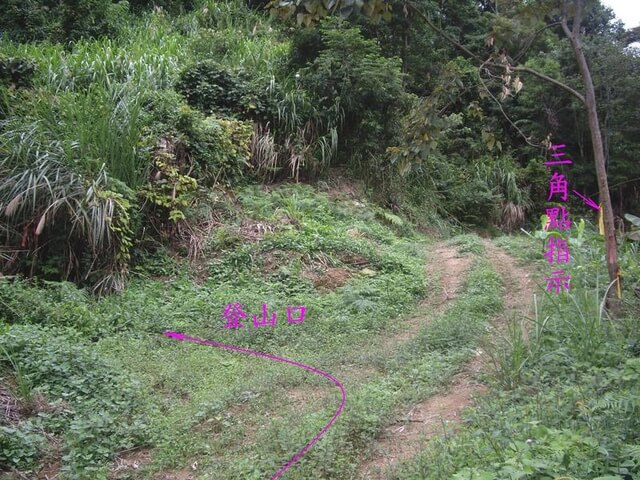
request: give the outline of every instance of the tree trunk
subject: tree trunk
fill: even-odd
[[[569,86],[528,67],[519,66],[513,67],[514,71],[526,72],[566,90],[585,105],[587,112],[588,122],[591,138],[599,190],[600,202],[602,207],[606,250],[606,261],[610,282],[618,281],[618,285],[609,291],[608,306],[615,311],[620,303],[614,300],[616,290],[621,292],[619,269],[617,261],[617,247],[615,235],[614,218],[608,184],[603,143],[599,121],[594,87],[589,67],[586,60],[580,39],[580,30],[584,3],[583,0],[560,0],[563,11],[562,28],[571,43],[582,75],[586,96],[584,96]],[[432,22],[430,18],[413,5],[407,4],[433,30],[474,60],[481,61],[479,57]],[[572,29],[567,26],[568,8],[571,4],[575,11],[573,16]],[[484,65],[506,68],[501,64],[483,62]]]
[[[606,162],[602,137],[597,110],[595,91],[590,70],[586,60],[580,39],[580,30],[582,7],[582,0],[575,0],[577,12],[574,17],[572,29],[568,28],[566,17],[562,22],[563,29],[571,43],[582,76],[585,89],[585,102],[597,176],[601,208],[603,209],[603,217],[606,252],[606,263],[610,282],[620,281],[617,259],[617,246],[615,234],[614,218],[606,170]],[[609,306],[614,307],[613,297],[619,286],[615,285],[610,291],[608,302]]]

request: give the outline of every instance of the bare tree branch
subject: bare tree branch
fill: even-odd
[[[479,78],[482,85],[487,94],[492,98],[498,107],[503,116],[525,141],[529,145],[538,148],[542,145],[538,144],[531,143],[530,139],[531,137],[526,136],[522,130],[514,123],[504,110],[501,102],[495,97],[486,84],[482,77],[480,73],[485,66],[486,62],[479,67]]]
[[[482,62],[481,58],[445,32],[433,23],[430,18],[414,5],[410,2],[406,2],[411,10],[427,23],[429,27],[448,41],[457,48],[463,52],[468,56],[480,62]],[[561,88],[570,93],[584,104],[585,100],[584,96],[572,88],[559,81],[530,68],[519,66],[517,67],[513,67],[514,70],[528,73],[553,84]],[[506,65],[497,64],[492,62],[491,63],[487,63],[487,65],[506,69]],[[565,28],[564,23],[562,28]]]
[[[544,80],[553,84],[563,89],[571,94],[578,99],[584,104],[585,102],[585,97],[574,89],[563,83],[528,67],[518,66],[517,67],[513,67],[514,71],[525,72]]]
[[[543,32],[548,29],[561,24],[561,22],[553,22],[542,27],[533,34],[527,41],[525,45],[521,50],[514,58],[514,62],[518,62],[522,57],[529,49],[538,36]]]

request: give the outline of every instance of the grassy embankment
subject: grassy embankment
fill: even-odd
[[[640,439],[638,435],[640,414],[639,305],[630,288],[625,293],[624,309],[620,318],[611,319],[603,309],[603,297],[607,276],[604,268],[602,238],[588,232],[595,229],[588,227],[586,239],[577,234],[571,248],[572,260],[567,270],[573,276],[570,295],[538,295],[537,308],[530,318],[513,318],[503,335],[495,340],[491,351],[497,368],[490,380],[490,391],[466,417],[466,426],[455,434],[435,439],[423,453],[397,469],[389,478],[400,479],[561,479],[626,480],[640,478]],[[546,277],[550,268],[542,256],[539,241],[522,236],[499,238],[496,243],[526,264],[534,266]],[[637,247],[627,242],[620,251],[623,271],[628,272],[628,286],[638,270]]]
[[[487,263],[477,260],[461,295],[452,307],[421,330],[414,339],[383,355],[380,348],[388,336],[403,330],[403,321],[421,297],[438,292],[438,278],[423,267],[431,242],[387,212],[355,200],[332,201],[308,187],[282,187],[266,193],[250,188],[238,194],[240,210],[229,205],[227,218],[207,245],[216,256],[195,269],[168,256],[156,255],[139,266],[134,280],[123,293],[96,302],[69,284],[31,285],[3,280],[1,294],[5,323],[1,344],[18,370],[8,374],[22,405],[31,408],[5,442],[9,450],[5,460],[26,471],[35,471],[48,447],[59,443],[64,473],[71,478],[99,478],[108,470],[115,452],[138,447],[152,449],[148,472],[193,465],[206,478],[263,478],[274,472],[321,428],[338,405],[338,394],[326,381],[295,368],[198,345],[177,343],[161,336],[167,329],[280,355],[324,369],[344,381],[348,394],[347,407],[335,427],[287,474],[289,478],[344,478],[354,471],[357,458],[390,419],[395,407],[431,395],[457,371],[485,330],[483,323],[501,307],[500,280]],[[246,321],[243,330],[227,330],[221,316],[226,303],[241,302],[248,313],[259,313],[262,302],[278,313],[278,326],[255,328]],[[306,305],[307,317],[303,324],[287,324],[283,317],[286,306]],[[242,234],[259,224],[272,232],[249,239]]]

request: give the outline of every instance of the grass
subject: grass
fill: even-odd
[[[89,87],[109,89],[118,84],[127,84],[140,90],[148,89],[157,90],[171,86],[177,77],[183,61],[187,58],[184,38],[172,28],[167,18],[162,15],[151,13],[140,19],[129,19],[130,24],[126,26],[117,39],[106,38],[76,42],[71,50],[60,44],[40,43],[17,44],[4,38],[0,40],[0,50],[8,56],[31,59],[37,66],[34,78],[34,86],[56,94],[81,91]]]
[[[26,366],[25,374],[37,380],[49,402],[65,397],[77,414],[56,419],[56,433],[65,439],[63,466],[72,478],[94,478],[108,466],[107,457],[134,444],[153,447],[153,463],[144,471],[154,472],[199,462],[199,471],[227,478],[263,478],[274,472],[324,425],[335,409],[339,393],[321,380],[291,367],[203,346],[172,341],[161,336],[164,330],[176,330],[225,343],[273,353],[321,368],[344,380],[348,391],[348,407],[334,428],[288,474],[289,478],[341,478],[353,474],[358,459],[402,404],[430,396],[458,370],[483,335],[489,318],[501,310],[501,287],[497,276],[486,263],[477,263],[456,304],[422,330],[415,339],[390,356],[380,356],[380,345],[427,290],[436,289],[435,278],[423,276],[425,239],[410,232],[403,238],[376,208],[349,200],[335,201],[307,186],[293,185],[264,192],[248,186],[237,195],[243,209],[227,217],[228,228],[245,218],[276,224],[284,219],[293,220],[258,240],[242,245],[216,245],[220,250],[212,250],[211,276],[201,284],[193,283],[192,273],[178,264],[165,271],[166,260],[159,263],[160,271],[172,277],[154,280],[149,270],[120,294],[99,301],[77,293],[70,284],[52,284],[45,289],[3,281],[0,298],[13,314],[4,318],[15,325],[10,330],[26,348],[32,335],[39,342],[60,331],[52,351],[45,354],[35,342],[31,349],[19,349]],[[108,413],[106,425],[86,410],[102,387],[94,386],[78,397],[73,395],[95,375],[115,375],[124,392],[134,384],[139,389],[122,412],[110,406],[119,404],[121,392],[101,393]],[[277,327],[254,328],[248,318],[243,329],[227,330],[221,317],[226,303],[241,302],[248,313],[258,313],[263,302],[279,314]],[[350,273],[352,278],[342,287],[321,291],[301,275],[307,265],[319,260]],[[74,352],[84,366],[70,379],[38,377],[45,367],[62,372],[76,364],[67,364],[66,352]],[[283,317],[286,306],[305,305],[308,313],[304,324],[287,324]],[[264,257],[275,250],[286,252],[276,270],[265,269]],[[138,418],[138,431],[118,431],[123,413]],[[53,421],[45,413],[41,430],[48,433]],[[88,436],[100,431],[105,440],[96,444]],[[37,306],[27,311],[19,306],[28,301]],[[134,432],[145,437],[144,443],[136,443]],[[299,398],[289,396],[299,390]],[[83,358],[91,352],[93,360]]]
[[[479,255],[483,254],[485,250],[483,245],[480,239],[477,235],[471,234],[462,234],[454,237],[450,239],[447,243],[448,245],[456,247],[460,254],[470,254]]]
[[[531,238],[524,235],[511,235],[507,236],[502,236],[495,239],[494,244],[504,250],[515,258],[519,259],[521,264],[530,264],[535,261],[544,261],[543,252],[540,242],[533,241]]]
[[[638,334],[633,313],[638,307],[630,307],[621,318],[611,321],[602,308],[603,291],[595,275],[585,275],[583,270],[600,246],[587,243],[575,250],[572,268],[578,280],[570,293],[562,296],[545,295],[537,301],[534,317],[513,320],[490,352],[497,367],[493,374],[491,390],[474,409],[467,411],[464,427],[455,434],[436,439],[419,455],[396,469],[389,477],[394,479],[575,478],[621,479],[636,478],[640,470],[637,453],[638,431]],[[526,258],[535,250],[534,240],[506,237],[497,241],[506,247],[518,245],[519,254]]]
[[[401,407],[432,396],[454,376],[490,331],[489,321],[502,313],[503,285],[473,236],[457,237],[451,243],[474,258],[467,280],[451,307],[425,324],[412,339],[381,355],[387,336],[402,331],[401,320],[410,314],[418,298],[437,289],[436,279],[422,269],[429,241],[410,231],[403,238],[394,224],[365,202],[334,200],[308,186],[292,185],[264,191],[250,186],[238,192],[239,211],[228,210],[223,222],[233,232],[249,220],[275,226],[271,231],[245,242],[209,244],[209,277],[194,284],[195,275],[185,265],[161,255],[120,294],[99,301],[79,293],[73,285],[52,283],[44,288],[7,280],[0,282],[5,327],[10,329],[0,340],[20,369],[17,373],[52,405],[63,402],[70,413],[40,411],[36,421],[22,422],[12,436],[1,437],[6,450],[23,452],[16,465],[29,473],[45,450],[46,434],[63,440],[63,469],[68,478],[98,478],[106,472],[114,453],[137,446],[152,449],[152,462],[139,471],[138,478],[151,478],[155,473],[196,464],[202,478],[264,478],[272,474],[323,426],[340,401],[338,391],[321,379],[285,365],[164,338],[161,332],[171,330],[287,357],[328,371],[346,384],[348,405],[336,425],[286,474],[290,479],[354,477],[361,457],[374,454],[371,445]],[[432,440],[427,449],[392,472],[389,478],[501,478],[514,475],[540,479],[558,474],[580,478],[637,473],[638,396],[637,333],[632,318],[611,323],[603,314],[600,295],[578,288],[571,296],[538,298],[535,318],[514,321],[492,351],[497,368],[490,379],[492,391],[468,415],[460,432]],[[258,313],[263,302],[279,315],[276,328],[253,328],[247,318],[243,330],[223,329],[222,310],[230,302],[241,302],[248,313]],[[313,263],[350,272],[346,285],[320,291],[302,273]],[[307,318],[303,324],[287,324],[282,316],[287,305],[307,305]],[[265,262],[270,254],[280,251],[280,264]],[[515,239],[522,256],[528,255],[524,239]]]
[[[194,283],[189,270],[179,265],[166,272],[174,276],[169,283],[140,276],[123,293],[99,301],[79,293],[71,284],[53,284],[41,287],[5,280],[0,285],[4,322],[11,322],[12,337],[4,337],[15,350],[15,335],[28,345],[30,336],[41,340],[66,328],[60,335],[45,363],[56,371],[67,371],[66,352],[73,352],[86,366],[95,365],[96,372],[122,372],[123,385],[135,380],[141,387],[133,414],[146,418],[140,432],[154,448],[154,469],[181,465],[192,457],[226,450],[225,444],[212,443],[211,429],[225,431],[235,426],[233,437],[223,436],[220,441],[237,442],[243,438],[241,428],[256,420],[248,416],[241,422],[226,417],[226,411],[257,401],[256,416],[263,407],[274,412],[280,409],[272,390],[307,385],[309,378],[287,367],[235,356],[212,348],[176,343],[161,336],[164,330],[177,330],[227,343],[275,353],[332,371],[353,360],[353,345],[375,339],[394,328],[394,319],[408,311],[425,290],[422,262],[416,260],[418,237],[402,238],[385,225],[367,220],[375,215],[367,205],[346,216],[347,202],[337,205],[309,187],[291,186],[265,193],[250,189],[240,194],[244,209],[226,220],[231,225],[251,216],[277,221],[285,216],[297,222],[291,229],[283,229],[244,247],[227,246],[209,253],[221,259],[212,262],[210,279],[199,285]],[[113,410],[104,426],[82,406],[97,394],[93,387],[74,399],[75,385],[86,385],[93,371],[79,369],[70,383],[57,378],[36,377],[49,402],[65,397],[78,414],[57,419],[56,433],[66,439],[64,464],[68,475],[80,475],[80,465],[86,465],[88,478],[105,470],[104,458],[125,447],[121,442],[132,441],[129,433],[116,442],[115,433],[120,412]],[[274,423],[270,435],[282,439],[261,465],[260,471],[268,471],[309,440],[309,435],[326,418],[326,405],[296,432],[289,432],[288,423]],[[351,272],[352,279],[342,288],[319,293],[309,281],[300,276],[303,267],[317,258],[331,258],[331,263]],[[240,301],[248,313],[258,313],[263,302],[279,314],[276,328],[255,329],[245,320],[246,328],[232,331],[223,328],[222,313],[226,304]],[[20,351],[26,365],[25,375],[33,378],[45,358],[36,345]],[[307,318],[303,324],[287,324],[283,316],[288,305],[307,305]],[[277,270],[265,272],[261,257],[276,249],[289,253]],[[235,475],[239,465],[245,465],[242,478],[258,465],[246,456],[236,460],[223,456],[229,475]],[[349,263],[351,257],[362,260],[374,272],[375,277],[359,274],[364,265]],[[91,432],[103,432],[105,443],[94,443],[85,437]],[[355,419],[350,432],[344,435],[366,438]],[[370,238],[353,238],[347,234],[357,228],[370,233]],[[117,391],[103,396],[106,401],[119,402]],[[83,359],[90,343],[95,360]],[[363,301],[371,302],[375,309],[362,308]],[[50,427],[46,421],[41,427],[45,433]],[[35,306],[25,311],[24,302]],[[202,428],[202,433],[192,433],[195,427]]]

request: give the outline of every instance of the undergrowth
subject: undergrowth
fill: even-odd
[[[435,440],[417,457],[397,468],[389,479],[546,479],[551,478],[627,480],[640,476],[640,458],[638,454],[640,406],[640,378],[637,319],[637,301],[627,295],[624,314],[619,319],[612,319],[604,308],[603,296],[607,287],[601,279],[607,275],[596,267],[602,247],[596,235],[587,235],[584,243],[573,242],[571,265],[572,285],[570,292],[562,295],[547,294],[537,299],[532,317],[512,319],[505,331],[494,339],[490,352],[494,365],[491,391],[481,399],[476,407],[467,411],[464,427],[455,434],[448,434]],[[498,242],[525,259],[539,258],[532,239],[505,237]],[[623,268],[633,272],[638,260],[623,254]]]
[[[116,452],[149,445],[157,452],[152,469],[171,468],[190,458],[218,451],[209,433],[243,425],[225,415],[226,409],[269,396],[274,378],[280,386],[305,382],[309,379],[279,366],[265,364],[207,347],[178,344],[162,337],[164,330],[176,330],[230,344],[281,354],[331,371],[357,344],[394,329],[394,320],[410,309],[426,290],[422,261],[424,240],[384,220],[370,204],[343,200],[336,203],[310,186],[282,186],[267,193],[251,187],[238,192],[239,209],[229,209],[223,228],[240,236],[239,242],[221,242],[213,232],[206,248],[210,263],[200,266],[200,274],[162,252],[134,269],[134,278],[122,293],[97,300],[70,283],[1,279],[0,286],[3,327],[9,332],[0,338],[9,356],[0,360],[10,377],[16,378],[18,364],[26,387],[17,400],[26,404],[28,395],[40,396],[41,412],[3,430],[7,452],[24,451],[2,458],[2,463],[31,472],[49,450],[48,443],[54,437],[63,443],[62,472],[70,478],[103,478]],[[261,434],[282,438],[260,465],[260,472],[269,471],[301,443],[324,417],[322,408],[294,432],[276,422]],[[372,425],[361,421],[374,413],[368,399],[389,389],[384,386],[373,385],[351,397],[366,410],[356,409],[343,434],[345,442],[363,445],[384,421],[381,415]],[[224,308],[229,303],[241,303],[247,316],[241,329],[225,329]],[[257,463],[245,456],[225,467],[232,477],[249,478]],[[252,314],[260,315],[262,304],[277,315],[276,327],[253,327]],[[312,279],[339,270],[346,280],[343,285],[316,286]],[[305,321],[299,324],[286,323],[286,306],[307,306]],[[342,453],[331,450],[336,457],[335,472],[347,467]],[[265,224],[274,227],[255,236],[248,225]],[[310,461],[322,471],[328,463],[315,457]],[[235,429],[236,437],[219,439],[234,443],[243,436]],[[397,402],[389,396],[389,407]]]

